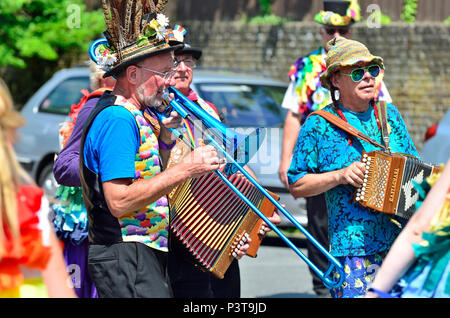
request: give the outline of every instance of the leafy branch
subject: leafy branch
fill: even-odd
[[[27,67],[26,59],[33,58],[44,60],[56,60],[66,53],[78,53],[87,51],[90,39],[99,34],[105,28],[101,12],[85,12],[85,6],[81,0],[57,0],[53,1],[39,0],[1,0],[0,5],[0,19],[1,23],[0,34],[0,66],[11,66],[21,68]],[[80,19],[78,25],[71,25],[71,14],[76,19]],[[69,8],[76,8],[75,12],[70,11]]]
[[[400,18],[404,21],[408,23],[414,23],[416,18],[418,5],[417,0],[405,0]]]

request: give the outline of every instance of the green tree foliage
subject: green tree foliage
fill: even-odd
[[[291,21],[292,19],[283,18],[275,15],[272,13],[271,6],[273,2],[273,0],[259,0],[259,5],[261,13],[258,15],[254,17],[250,18],[246,18],[240,21],[244,23],[259,24],[265,24],[276,25],[281,24],[285,22]]]
[[[404,21],[408,23],[414,23],[416,17],[418,5],[417,0],[405,0],[400,18]]]
[[[101,12],[85,12],[85,6],[81,0],[0,0],[0,66],[13,66],[21,68],[27,67],[25,59],[32,57],[44,60],[56,60],[62,55],[68,52],[72,54],[87,51],[90,39],[96,36],[104,30],[104,22]]]
[[[73,66],[80,63],[81,58],[87,59],[88,48],[93,39],[98,38],[105,28],[103,14],[100,10],[87,12],[83,0],[0,0],[0,75],[7,83],[19,108],[33,93],[59,69]]]
[[[271,13],[271,8],[272,0],[259,0],[260,10],[261,8],[262,15],[270,15]]]

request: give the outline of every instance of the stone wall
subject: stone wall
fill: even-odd
[[[400,110],[416,145],[420,150],[426,129],[441,118],[450,105],[450,25],[428,23],[409,25],[402,23],[395,23],[381,28],[368,28],[362,25],[354,27],[353,38],[366,44],[373,54],[384,57],[386,69],[385,81],[394,103]],[[213,67],[236,68],[261,71],[268,75],[287,82],[287,73],[291,64],[299,57],[317,48],[322,43],[318,24],[306,22],[291,22],[280,25],[254,25],[235,22],[197,22],[180,23],[190,30],[190,40],[192,44],[203,48],[202,66]]]

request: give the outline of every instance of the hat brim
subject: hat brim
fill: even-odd
[[[175,51],[176,56],[177,55],[186,54],[192,55],[196,60],[199,60],[201,58],[202,54],[202,49],[195,47],[189,47],[185,45],[184,47]]]
[[[344,63],[339,63],[329,68],[323,73],[322,73],[320,77],[320,81],[322,85],[322,87],[329,89],[330,89],[330,79],[331,75],[344,67],[349,66],[353,66],[357,64],[362,62],[365,63],[375,63],[379,65],[384,69],[384,63],[382,58],[378,56],[373,56],[370,58],[365,59],[361,59],[361,58],[348,61]]]
[[[153,51],[135,56],[117,65],[106,72],[103,76],[103,78],[105,78],[111,76],[115,76],[129,66],[147,58],[161,54],[167,53],[173,51],[183,48],[183,44],[176,44],[162,49]]]
[[[339,25],[327,24],[316,21],[315,22],[325,27],[336,28],[344,28],[351,27],[354,23],[355,25],[356,21],[352,19],[349,24],[341,25]]]

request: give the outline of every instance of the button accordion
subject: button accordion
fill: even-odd
[[[414,188],[414,182],[419,183],[423,182],[428,176],[439,171],[439,168],[421,161],[415,157],[401,154],[395,154],[382,151],[373,151],[368,153],[364,152],[361,159],[366,169],[363,186],[355,192],[354,200],[366,207],[377,211],[402,217],[408,219],[413,215],[416,209],[415,204],[419,198],[419,194]]]
[[[235,248],[240,244],[244,244],[250,236],[251,242],[247,255],[255,258],[263,237],[259,232],[263,220],[229,187],[214,173],[210,173],[198,178],[189,179],[174,189],[168,196],[170,208],[170,245],[173,250],[177,250],[184,258],[204,271],[209,272],[219,278],[223,278],[226,271],[234,259],[233,253]],[[238,189],[265,215],[269,217],[273,215],[275,207],[253,184],[240,173],[235,173],[227,178]],[[171,160],[179,161],[176,157],[183,157],[188,150],[185,145],[179,142],[172,151]],[[280,198],[275,194],[271,193],[276,200]]]

